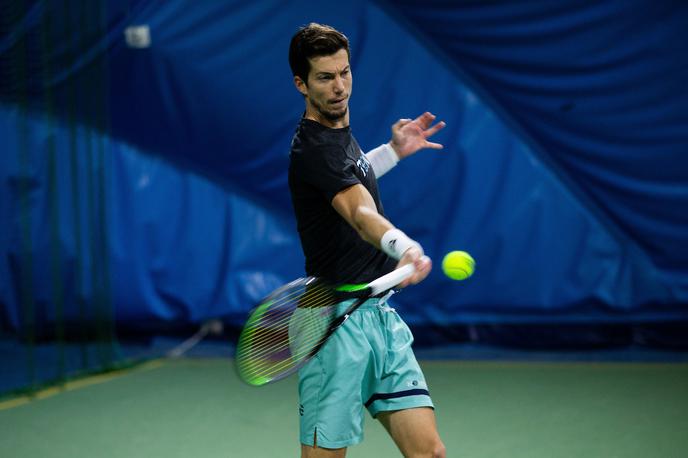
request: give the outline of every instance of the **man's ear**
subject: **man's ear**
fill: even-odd
[[[294,76],[294,84],[297,89],[302,95],[306,96],[307,94],[307,84],[298,76]]]

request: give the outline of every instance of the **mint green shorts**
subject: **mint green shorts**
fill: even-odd
[[[312,446],[317,433],[317,446],[325,448],[342,448],[359,443],[363,438],[364,406],[374,418],[380,412],[422,407],[433,407],[424,377],[411,348],[413,337],[408,327],[394,310],[388,306],[384,299],[370,299],[354,312],[332,336],[319,352],[299,371],[300,423],[300,439],[302,444]],[[350,303],[344,303],[340,306],[345,310]]]

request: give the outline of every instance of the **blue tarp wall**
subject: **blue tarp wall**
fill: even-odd
[[[69,324],[89,319],[115,319],[118,329],[163,329],[171,324],[195,324],[217,317],[238,326],[254,303],[278,285],[303,274],[303,262],[288,194],[286,175],[290,138],[304,108],[286,61],[289,39],[299,26],[315,20],[344,30],[351,42],[354,89],[350,107],[353,132],[365,150],[387,141],[392,122],[430,110],[448,123],[436,140],[446,145],[443,151],[424,151],[404,161],[379,181],[386,210],[392,222],[421,242],[436,264],[428,280],[399,294],[395,304],[411,326],[432,328],[439,334],[462,324],[590,324],[683,322],[688,314],[688,3],[667,1],[448,2],[444,1],[336,2],[125,0],[104,2],[42,1],[4,4],[0,22],[0,329],[15,334],[30,322],[32,332],[50,334],[56,320]],[[468,250],[477,260],[476,274],[468,281],[452,282],[438,269],[443,254],[454,249]],[[124,31],[131,26],[148,26],[151,42],[145,49],[127,45]]]

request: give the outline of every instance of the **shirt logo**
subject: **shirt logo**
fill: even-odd
[[[366,177],[371,165],[367,158],[362,154],[356,163],[357,166],[363,175],[365,177]]]

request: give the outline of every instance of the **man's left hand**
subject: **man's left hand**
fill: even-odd
[[[429,142],[427,139],[446,126],[443,120],[433,126],[436,116],[428,112],[425,112],[414,120],[408,119],[401,119],[392,126],[392,139],[390,143],[400,160],[407,157],[424,148],[437,149],[442,149],[444,145],[437,143]]]

